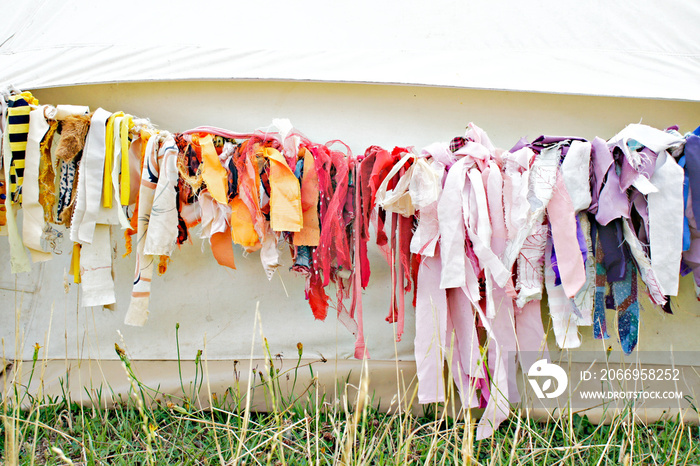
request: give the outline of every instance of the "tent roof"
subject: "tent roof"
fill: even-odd
[[[700,101],[700,3],[690,0],[618,2],[557,0],[523,1],[400,0],[337,2],[318,0],[247,2],[178,2],[125,0],[108,5],[90,0],[25,0],[21,2],[0,1],[4,24],[0,30],[0,84],[26,89],[96,83],[181,80],[291,80],[329,82],[382,83]]]

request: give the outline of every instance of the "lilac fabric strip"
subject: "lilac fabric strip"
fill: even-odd
[[[511,154],[516,152],[521,149],[529,145],[527,139],[523,137],[512,147],[509,151]]]
[[[619,148],[619,161],[621,166],[620,179],[620,189],[624,191],[630,187],[638,176],[644,176],[648,179],[650,179],[653,173],[656,164],[657,154],[645,147],[640,151],[642,163],[638,171],[634,169]]]

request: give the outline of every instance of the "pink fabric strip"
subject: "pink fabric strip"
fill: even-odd
[[[354,357],[357,359],[370,358],[365,342],[363,328],[362,282],[362,277],[364,264],[361,259],[361,239],[362,221],[361,216],[356,214],[354,226],[354,253],[353,294],[351,310],[351,314],[355,319],[358,329],[356,337]],[[356,187],[355,192],[355,209],[358,214],[361,200],[359,185],[360,169],[360,165],[357,161],[354,166]]]
[[[447,310],[446,291],[440,288],[441,260],[438,252],[434,257],[425,257],[419,268],[416,304],[416,333],[414,345],[418,382],[418,394],[419,404],[445,401],[445,389],[443,375],[443,350],[445,343]]]
[[[586,277],[584,262],[578,246],[575,215],[573,206],[566,190],[561,173],[557,173],[556,183],[553,191],[553,195],[547,207],[548,218],[552,229],[553,242],[557,257],[557,262],[563,287],[567,297],[573,298],[585,283]]]
[[[542,321],[540,302],[539,300],[534,300],[527,303],[520,311],[515,313],[516,332],[517,336],[519,359],[523,373],[527,373],[530,367],[538,360],[548,355],[547,341]]]

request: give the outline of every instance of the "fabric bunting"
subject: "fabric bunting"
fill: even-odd
[[[700,291],[700,138],[697,131],[684,136],[674,127],[662,130],[632,123],[610,139],[541,136],[530,142],[521,139],[510,150],[496,149],[484,130],[470,122],[464,135],[417,150],[411,147],[382,148],[374,145],[358,156],[340,141],[315,143],[281,119],[265,130],[241,133],[206,126],[175,134],[156,129],[150,122],[124,113],[73,106],[40,106],[30,93],[3,93],[2,210],[0,226],[7,233],[13,273],[30,268],[28,248],[34,261],[50,259],[58,235],[74,241],[72,272],[83,293],[83,305],[112,305],[115,301],[111,247],[123,229],[127,253],[135,251],[135,281],[125,323],[145,326],[154,271],[164,273],[174,250],[195,236],[209,241],[218,264],[235,270],[234,246],[257,252],[269,279],[282,264],[281,250],[285,242],[292,252],[291,269],[305,278],[305,295],[314,318],[324,320],[331,310],[355,337],[355,357],[370,357],[363,330],[362,290],[370,285],[369,242],[376,243],[391,271],[391,298],[386,320],[394,325],[396,340],[403,336],[408,296],[416,310],[415,353],[421,403],[445,401],[444,368],[449,368],[464,406],[485,408],[476,436],[488,437],[508,415],[511,404],[521,399],[514,381],[518,363],[527,372],[529,351],[546,352],[546,333],[538,309],[546,294],[556,345],[567,349],[581,345],[580,327],[590,326],[594,338],[617,338],[624,352],[630,354],[639,343],[640,297],[644,292],[659,309],[678,293],[679,274],[692,273]],[[21,211],[25,221],[22,235],[15,219]],[[614,314],[617,332],[607,329]]]

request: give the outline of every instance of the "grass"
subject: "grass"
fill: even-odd
[[[45,400],[31,410],[23,410],[9,421],[16,426],[14,458],[10,458],[7,444],[1,452],[6,464],[378,464],[622,464],[697,464],[700,460],[698,449],[698,428],[675,420],[661,422],[646,426],[635,426],[621,419],[609,425],[594,426],[584,417],[574,416],[569,426],[563,419],[543,423],[517,417],[504,424],[491,439],[472,443],[468,441],[472,425],[451,419],[436,419],[428,411],[425,416],[389,415],[370,408],[363,411],[357,424],[355,414],[331,409],[308,410],[298,405],[283,413],[252,413],[248,416],[229,407],[216,406],[210,410],[194,410],[176,406],[155,406],[143,412],[137,408],[122,405],[110,410],[88,409],[60,400]],[[7,418],[1,434],[8,440]]]
[[[282,371],[277,367],[265,337],[260,335],[268,359],[264,369],[248,379],[247,387],[231,387],[222,394],[212,394],[208,380],[206,350],[197,353],[194,380],[181,380],[182,397],[167,396],[137,380],[126,351],[114,345],[131,385],[128,398],[106,410],[97,399],[89,407],[72,402],[69,393],[53,398],[43,395],[40,382],[37,394],[26,389],[36,376],[42,382],[45,362],[39,358],[40,346],[36,345],[28,377],[22,378],[22,366],[13,368],[11,378],[6,374],[3,393],[0,430],[3,440],[0,455],[5,465],[79,464],[84,465],[183,464],[187,465],[232,464],[298,465],[302,464],[387,465],[411,464],[540,465],[544,464],[587,465],[700,465],[700,427],[685,423],[680,416],[644,426],[630,409],[617,414],[608,425],[593,425],[585,416],[569,413],[542,421],[528,417],[528,411],[515,412],[489,440],[474,440],[475,422],[471,412],[459,411],[452,402],[427,405],[421,411],[414,409],[415,391],[388,406],[375,403],[369,392],[370,383],[365,364],[358,385],[344,384],[338,388],[339,400],[326,400],[313,373],[313,365],[302,365],[303,346],[299,344],[299,359],[295,367]],[[298,385],[290,394],[283,390],[281,381],[292,377],[295,385],[300,370],[309,371],[312,377],[309,386]],[[263,392],[271,412],[257,413],[250,410],[255,389]],[[198,400],[205,400],[206,409],[200,409]]]

